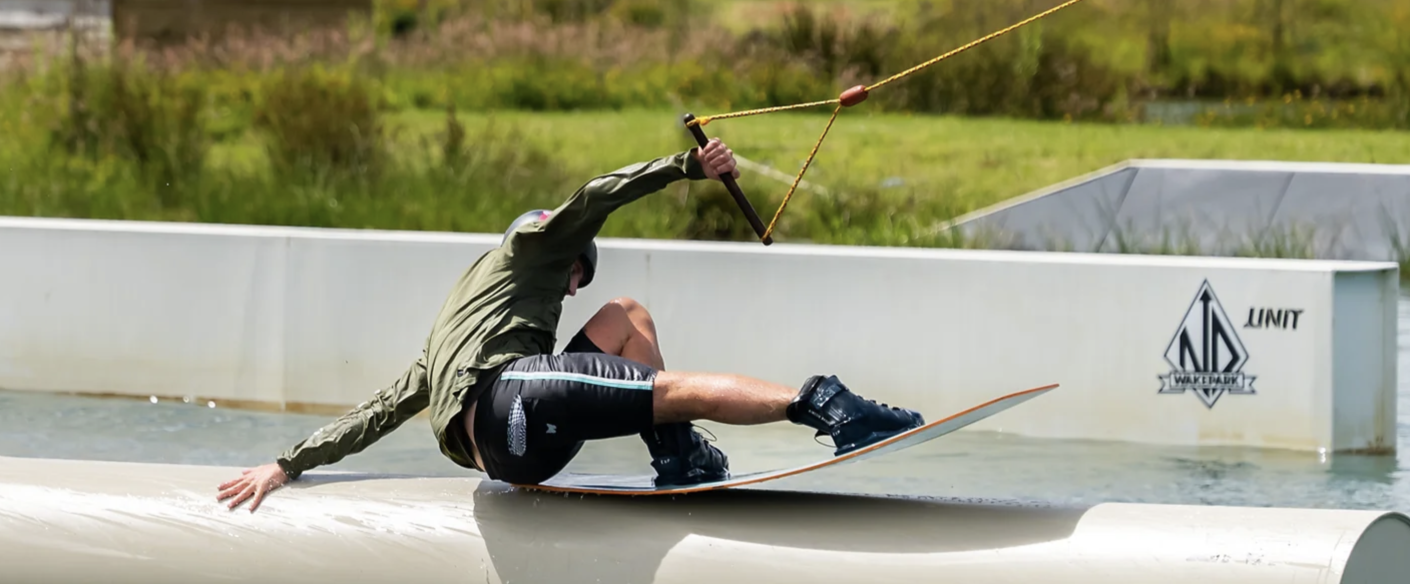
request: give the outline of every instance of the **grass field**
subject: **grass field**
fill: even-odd
[[[263,222],[410,229],[486,229],[528,204],[553,204],[592,176],[687,148],[692,144],[679,124],[682,112],[668,109],[554,112],[462,111],[457,114],[474,170],[436,175],[447,129],[445,111],[409,108],[385,113],[390,155],[400,163],[379,177],[308,178],[307,184],[274,173],[261,134],[246,124],[232,125],[180,190],[160,183],[156,190],[113,157],[92,163],[41,162],[48,122],[32,119],[21,100],[4,107],[0,130],[16,139],[0,144],[0,162],[14,171],[0,183],[0,213],[225,222]],[[1360,130],[1274,130],[1075,123],[931,115],[872,113],[865,104],[841,114],[805,178],[833,193],[830,197],[805,189],[788,203],[785,234],[838,243],[921,244],[912,237],[938,222],[1132,158],[1165,158],[1410,163],[1410,133]],[[771,217],[828,119],[828,109],[813,112],[775,114],[717,121],[705,127],[707,134],[725,139],[740,157],[775,169],[785,180],[750,174],[740,181],[762,216]],[[706,232],[739,234],[740,222],[730,200],[706,189],[635,211],[631,218],[608,226],[607,234],[638,237],[697,237]],[[447,205],[458,207],[448,215],[438,209]]]
[[[810,182],[836,189],[879,189],[889,184],[897,194],[947,200],[960,212],[976,209],[1131,158],[1178,158],[1392,163],[1410,163],[1410,133],[1363,131],[1316,131],[1178,128],[1126,125],[1092,125],[932,116],[875,115],[850,110],[838,118],[805,178]],[[539,147],[553,154],[568,170],[588,176],[687,147],[676,111],[629,111],[580,113],[462,113],[459,117],[470,130],[492,123],[520,128]],[[792,175],[798,171],[828,119],[825,115],[775,114],[713,122],[705,128],[708,135],[724,138],[738,155]],[[400,114],[392,122],[404,129],[401,141],[416,140],[439,131],[445,114],[420,111]],[[743,177],[742,186],[758,192],[786,190],[787,185],[759,177]]]
[[[1263,130],[1080,124],[932,116],[874,115],[856,111],[839,118],[806,178],[829,193],[801,190],[790,202],[779,223],[781,240],[843,244],[944,246],[986,244],[945,240],[932,228],[959,215],[1132,158],[1170,158],[1410,163],[1410,134],[1393,132]],[[456,115],[467,136],[466,150],[486,158],[473,173],[452,179],[439,175],[439,149],[447,123],[443,111],[404,111],[387,119],[400,174],[376,181],[318,187],[312,200],[337,200],[336,213],[308,202],[311,196],[266,177],[249,186],[229,187],[249,194],[197,195],[194,214],[175,215],[186,220],[296,223],[314,218],[319,225],[411,229],[492,230],[527,206],[555,205],[590,177],[691,146],[674,111],[655,110],[587,113],[465,112]],[[605,226],[604,235],[617,237],[751,239],[734,203],[712,184],[679,187],[622,210]],[[724,137],[739,156],[793,176],[828,118],[819,115],[780,114],[719,121],[706,126],[708,135]],[[219,177],[222,167],[242,176],[269,176],[264,150],[253,134],[213,148],[210,171]],[[771,219],[787,189],[788,181],[746,172],[740,182],[762,217]],[[141,199],[140,191],[122,190],[126,197]]]

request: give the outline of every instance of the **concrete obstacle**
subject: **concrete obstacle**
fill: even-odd
[[[1022,407],[972,427],[1036,437],[1111,440],[1182,445],[1227,445],[1323,451],[1391,452],[1395,446],[1397,264],[817,246],[603,239],[597,282],[565,303],[558,336],[563,343],[605,302],[621,295],[639,300],[651,311],[672,368],[739,373],[795,386],[812,374],[836,374],[871,398],[943,416],[1021,389],[1056,383],[1063,387],[1038,407]],[[356,405],[418,357],[433,318],[456,279],[481,254],[499,243],[499,234],[461,234],[8,218],[0,219],[1,272],[0,388],[171,398],[228,407],[256,406],[334,414]]]
[[[1091,252],[1184,250],[1201,255],[1236,255],[1253,249],[1274,250],[1318,258],[1371,261],[1410,261],[1410,165],[1208,160],[1131,160],[981,209],[954,220],[959,231],[993,245],[1027,249]]]
[[[991,501],[927,500],[750,490],[736,490],[669,498],[554,496],[472,478],[426,478],[313,472],[272,494],[254,515],[216,502],[216,485],[240,474],[238,468],[13,458],[0,458],[0,581],[10,584],[93,581],[114,584],[189,584],[194,582],[325,583],[566,583],[663,584],[885,582],[1228,584],[1363,584],[1396,582],[1410,571],[1410,518],[1395,512],[1113,504],[1061,507]]]

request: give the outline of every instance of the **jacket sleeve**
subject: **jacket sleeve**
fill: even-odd
[[[682,180],[703,180],[707,178],[692,150],[630,165],[592,179],[577,190],[543,222],[537,230],[527,230],[518,235],[521,245],[537,248],[535,255],[556,263],[569,264],[597,235],[611,213],[625,205],[661,190],[672,183]]]
[[[336,463],[347,456],[360,452],[429,406],[429,391],[424,353],[391,385],[376,392],[371,398],[284,452],[276,461],[291,480],[314,467]]]

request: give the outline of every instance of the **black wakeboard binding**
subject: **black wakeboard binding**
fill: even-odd
[[[725,480],[729,478],[728,458],[723,452],[711,445],[687,423],[670,423],[656,426],[640,435],[653,458],[651,464],[658,474],[654,481],[657,486],[678,486]]]
[[[786,409],[787,418],[794,423],[817,429],[817,436],[830,435],[836,448],[835,455],[839,456],[922,426],[925,422],[922,415],[912,410],[894,407],[864,399],[852,392],[834,376],[812,376],[804,383],[798,395]]]

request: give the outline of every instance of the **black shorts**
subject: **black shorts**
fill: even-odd
[[[475,440],[489,478],[519,484],[537,484],[561,472],[587,441],[639,434],[653,428],[653,383],[657,372],[649,366],[601,352],[580,331],[560,355],[533,355],[510,362],[494,373],[494,380],[478,399],[474,426]]]

